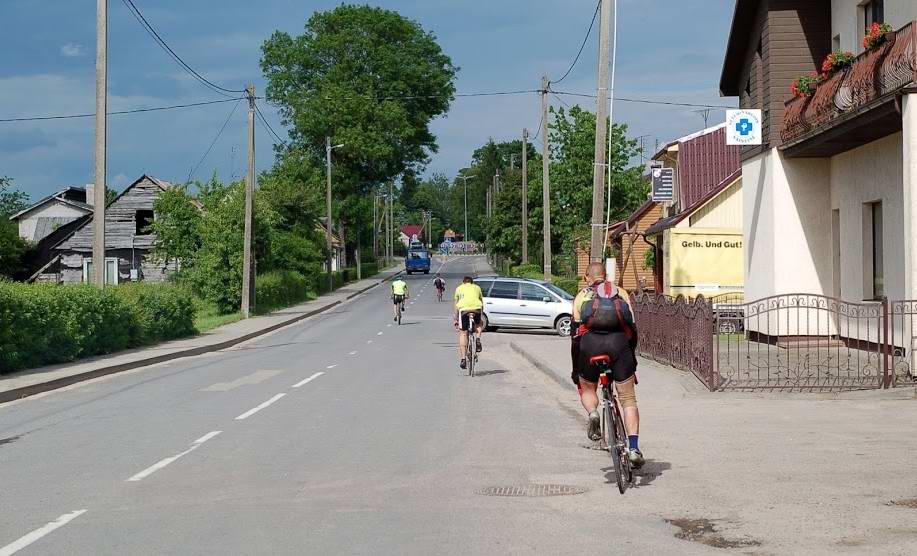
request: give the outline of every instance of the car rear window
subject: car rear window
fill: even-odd
[[[488,297],[506,299],[518,299],[519,284],[517,282],[501,281],[495,281]]]
[[[493,280],[475,280],[474,284],[475,283],[481,288],[483,296],[487,297],[490,289],[493,283]]]

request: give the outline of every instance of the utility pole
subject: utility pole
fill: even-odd
[[[527,200],[528,178],[527,174],[528,170],[527,161],[528,133],[528,129],[523,129],[522,176],[522,216],[521,238],[522,244],[522,264],[528,264],[528,211]]]
[[[96,73],[96,118],[95,151],[95,175],[93,189],[93,281],[100,289],[105,287],[106,254],[105,243],[105,213],[107,158],[107,16],[108,0],[97,0],[97,40]]]
[[[394,253],[393,212],[393,185],[390,181],[388,201],[389,205],[388,212],[388,220],[387,233],[390,265],[394,263]]]
[[[373,258],[376,263],[378,263],[378,226],[377,222],[378,210],[378,197],[374,188],[373,195]]]
[[[594,262],[602,262],[604,258],[604,213],[603,215],[606,164],[606,146],[608,127],[609,59],[609,33],[611,10],[611,0],[601,0],[600,38],[599,57],[599,69],[595,148],[594,177],[590,259]]]
[[[549,125],[549,107],[548,92],[549,84],[548,77],[544,76],[542,80],[542,86],[541,90],[543,115],[542,141],[543,147],[543,224],[544,280],[550,282],[552,279],[551,219],[550,204],[550,176],[549,135],[548,131]]]
[[[469,241],[468,232],[468,221],[467,198],[467,183],[468,179],[471,179],[477,176],[471,175],[473,176],[460,176],[458,177],[464,180],[464,235],[463,239],[465,242]]]
[[[253,293],[254,287],[252,242],[255,183],[255,89],[253,84],[249,84],[245,91],[249,101],[248,121],[248,167],[245,191],[244,237],[243,254],[243,274],[241,310],[243,318],[249,318],[254,305]]]
[[[326,214],[327,218],[326,237],[326,245],[328,253],[327,264],[327,272],[329,292],[333,290],[333,271],[332,266],[333,254],[332,231],[332,190],[331,177],[332,173],[331,162],[331,154],[333,149],[342,147],[343,144],[331,146],[331,136],[326,136],[326,174],[327,178],[326,189]],[[341,240],[343,246],[343,234]]]

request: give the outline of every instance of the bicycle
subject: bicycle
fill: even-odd
[[[397,314],[396,319],[399,326],[402,324],[402,315],[404,308],[404,299],[403,297],[402,301],[396,304],[397,308]]]
[[[610,373],[611,358],[607,354],[590,358],[590,364],[597,366],[600,371],[600,384],[602,391],[601,401],[603,409],[601,415],[602,419],[601,424],[602,436],[606,444],[613,463],[617,485],[620,493],[624,494],[627,484],[633,485],[634,475],[628,452],[628,442],[619,401]]]
[[[442,289],[437,288],[437,298],[438,302],[442,302],[443,300],[443,296],[444,290]]]
[[[466,348],[465,357],[468,375],[470,377],[474,377],[475,367],[478,357],[476,349],[477,339],[478,339],[476,329],[476,313],[471,312],[468,321],[468,328],[466,331],[468,334],[468,338],[466,344]],[[460,313],[459,318],[461,323],[464,312]]]

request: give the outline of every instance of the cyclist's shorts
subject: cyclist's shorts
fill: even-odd
[[[392,296],[393,302],[393,304],[400,304],[404,302],[405,300],[405,296],[403,295],[399,295],[395,294]]]
[[[611,359],[610,371],[612,379],[616,382],[623,382],[635,375],[637,365],[636,358],[625,333],[608,333],[588,332],[583,335],[580,343],[578,372],[581,377],[590,382],[595,383],[599,381],[599,368],[590,363],[590,358],[601,355],[609,355]]]
[[[469,318],[470,320],[473,314],[474,316],[474,323],[481,324],[482,310],[476,310],[474,311],[465,311],[461,312],[461,320],[460,325],[462,330],[468,330],[470,326]]]

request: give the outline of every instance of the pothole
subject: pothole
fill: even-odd
[[[886,505],[892,506],[903,507],[908,508],[917,509],[917,498],[912,498],[910,499],[904,499],[891,501]]]
[[[575,495],[585,493],[588,489],[582,487],[570,485],[546,484],[529,484],[525,485],[493,486],[474,491],[476,494],[487,496],[514,497],[541,497],[554,496]]]
[[[717,548],[743,548],[760,546],[761,542],[757,540],[745,538],[739,539],[728,539],[719,534],[714,522],[707,519],[686,519],[666,519],[665,521],[681,529],[675,536],[680,539],[695,542]]]

